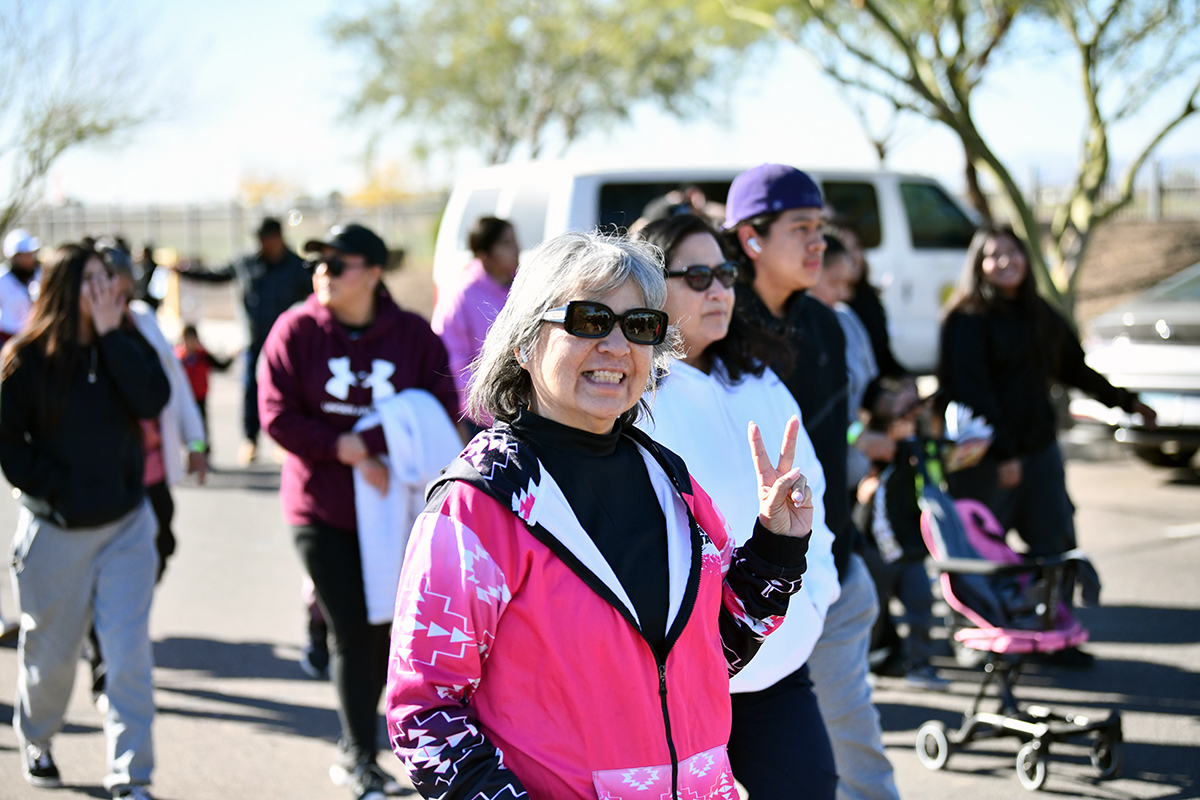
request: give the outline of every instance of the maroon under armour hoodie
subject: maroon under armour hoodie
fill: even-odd
[[[315,295],[281,315],[267,336],[258,365],[258,402],[263,428],[286,452],[281,479],[281,499],[285,521],[293,526],[318,522],[349,531],[357,530],[352,469],[336,459],[336,439],[374,409],[374,403],[410,387],[425,389],[436,397],[454,420],[458,418],[458,400],[444,345],[422,317],[400,309],[383,289],[377,301],[375,322],[363,330],[351,330],[336,321]],[[386,452],[386,443],[380,427],[363,432],[363,438],[372,455]]]

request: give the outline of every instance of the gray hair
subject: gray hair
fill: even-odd
[[[488,332],[480,353],[472,366],[474,377],[469,399],[469,412],[475,420],[491,416],[502,421],[511,421],[521,409],[529,406],[533,394],[530,375],[521,367],[516,355],[519,350],[531,351],[536,345],[545,312],[575,298],[604,296],[631,280],[638,286],[646,306],[663,310],[667,294],[661,250],[651,245],[601,233],[570,232],[540,243],[520,266],[505,305]],[[655,346],[646,391],[653,394],[659,378],[667,373],[671,360],[680,356],[679,333],[672,325],[665,342]],[[637,419],[644,400],[620,418],[629,425]]]

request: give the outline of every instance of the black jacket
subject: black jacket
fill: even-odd
[[[256,353],[260,350],[273,324],[282,313],[295,304],[304,300],[312,293],[312,273],[299,255],[288,249],[280,262],[273,264],[266,261],[260,253],[247,255],[224,267],[211,270],[194,268],[178,273],[185,278],[212,283],[220,283],[237,279],[242,295],[250,333],[250,349]]]
[[[1131,411],[1136,395],[1117,387],[1086,365],[1080,343],[1064,319],[1039,298],[1036,316],[1021,309],[1016,303],[1003,302],[992,311],[981,313],[953,311],[942,326],[938,375],[940,392],[946,401],[957,401],[985,418],[995,431],[989,454],[999,461],[1032,453],[1056,441],[1055,414],[1049,397],[1052,382],[1081,389],[1107,405]]]
[[[858,531],[851,519],[847,471],[848,383],[845,335],[834,311],[805,293],[798,293],[789,299],[785,319],[775,318],[749,286],[739,285],[737,291],[738,311],[754,322],[785,337],[793,351],[794,361],[790,364],[780,360],[772,365],[801,408],[804,425],[825,474],[826,485],[824,501],[827,525],[834,534],[833,554],[840,578],[844,578],[850,555],[857,541]]]
[[[45,358],[36,345],[24,347],[13,373],[0,384],[0,467],[10,482],[22,492],[21,502],[32,511],[64,528],[95,527],[109,523],[134,510],[143,498],[143,444],[138,419],[155,419],[169,400],[170,388],[155,351],[135,331],[115,330],[101,337],[94,347],[81,348],[68,381],[60,418],[52,420],[45,395],[61,386],[56,378],[47,379]]]

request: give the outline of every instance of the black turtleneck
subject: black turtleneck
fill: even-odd
[[[595,434],[550,420],[523,410],[510,425],[516,436],[530,446],[540,462],[559,485],[577,518],[611,567],[633,604],[646,639],[658,653],[664,645],[669,597],[669,581],[666,522],[639,448],[630,438],[621,436],[619,423],[609,434]]]

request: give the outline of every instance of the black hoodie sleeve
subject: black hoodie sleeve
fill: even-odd
[[[160,414],[170,398],[170,385],[155,351],[140,335],[133,332],[117,329],[107,333],[98,340],[99,351],[105,368],[128,410],[139,419],[154,419]]]
[[[987,324],[983,316],[954,312],[947,318],[942,328],[939,376],[946,397],[967,406],[978,416],[984,417],[994,430],[990,453],[998,462],[1010,459],[1016,454],[1016,447],[1011,437],[1003,407],[989,371]]]
[[[1113,386],[1104,376],[1098,373],[1086,364],[1083,350],[1077,338],[1066,322],[1056,311],[1046,309],[1057,329],[1055,332],[1059,345],[1058,361],[1060,374],[1056,376],[1060,381],[1083,391],[1109,407],[1119,407],[1128,412],[1132,412],[1132,403],[1137,400],[1137,395],[1123,388]]]
[[[37,428],[37,368],[26,357],[0,386],[0,467],[11,484],[30,496],[53,500],[58,477],[62,472],[42,450],[34,445],[32,434]]]

